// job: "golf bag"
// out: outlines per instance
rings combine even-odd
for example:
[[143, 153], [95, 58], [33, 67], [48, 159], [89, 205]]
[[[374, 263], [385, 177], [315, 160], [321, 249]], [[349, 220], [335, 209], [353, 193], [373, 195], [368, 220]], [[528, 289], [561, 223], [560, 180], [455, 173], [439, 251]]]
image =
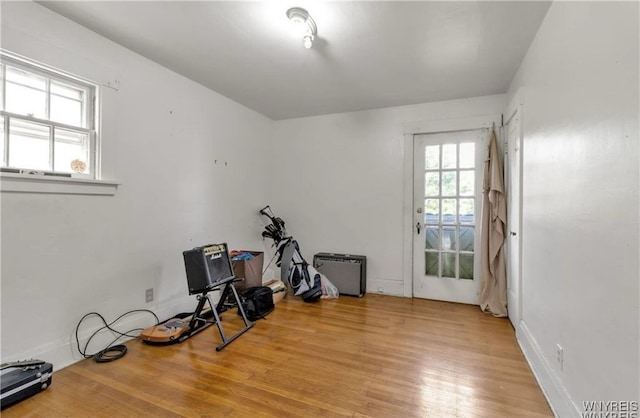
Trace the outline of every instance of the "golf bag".
[[316, 302], [322, 295], [321, 276], [316, 270], [305, 261], [301, 254], [298, 242], [292, 237], [287, 235], [284, 221], [280, 218], [274, 216], [268, 205], [259, 212], [264, 216], [268, 217], [271, 222], [262, 233], [263, 238], [269, 238], [273, 240], [274, 244], [277, 248], [277, 258], [276, 265], [281, 268], [281, 280], [290, 286], [295, 296], [301, 296], [305, 302]]

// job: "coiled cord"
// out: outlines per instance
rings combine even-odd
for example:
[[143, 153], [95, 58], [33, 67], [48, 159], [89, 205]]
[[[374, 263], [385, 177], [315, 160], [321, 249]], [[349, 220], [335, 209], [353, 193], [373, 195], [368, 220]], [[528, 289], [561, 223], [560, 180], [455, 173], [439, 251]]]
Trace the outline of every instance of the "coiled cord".
[[[85, 358], [93, 358], [95, 362], [103, 363], [113, 361], [123, 357], [127, 351], [127, 347], [121, 344], [117, 345], [111, 345], [125, 337], [137, 338], [140, 334], [132, 335], [131, 333], [137, 331], [142, 331], [142, 328], [135, 328], [125, 332], [121, 332], [111, 327], [118, 321], [128, 315], [139, 312], [149, 313], [153, 315], [157, 324], [159, 323], [159, 319], [155, 313], [149, 310], [143, 309], [138, 310], [131, 310], [121, 315], [113, 321], [108, 323], [103, 316], [96, 312], [91, 312], [83, 316], [76, 326], [75, 334], [78, 351]], [[100, 318], [104, 325], [95, 331], [87, 340], [83, 348], [80, 347], [79, 334], [79, 329], [84, 320], [91, 316], [96, 316]], [[93, 354], [88, 354], [87, 349], [90, 342], [96, 335], [106, 329], [118, 335], [107, 347]]]

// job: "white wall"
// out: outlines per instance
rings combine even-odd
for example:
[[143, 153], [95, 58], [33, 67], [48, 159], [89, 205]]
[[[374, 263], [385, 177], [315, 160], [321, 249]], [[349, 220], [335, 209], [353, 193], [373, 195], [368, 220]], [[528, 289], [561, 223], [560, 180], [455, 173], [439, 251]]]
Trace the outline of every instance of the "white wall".
[[[110, 320], [131, 309], [146, 308], [156, 311], [161, 318], [196, 307], [195, 297], [188, 297], [182, 255], [184, 249], [213, 242], [228, 242], [230, 248], [264, 249], [260, 234], [263, 225], [257, 212], [267, 201], [271, 187], [268, 154], [272, 121], [101, 37], [33, 2], [2, 2], [2, 48], [112, 86], [119, 79], [119, 90], [103, 87], [104, 126], [103, 135], [104, 178], [122, 182], [115, 196], [50, 195], [3, 192], [1, 196], [2, 246], [2, 361], [36, 357], [52, 361], [57, 370], [80, 358], [71, 344], [75, 325], [86, 312], [97, 311]], [[148, 288], [155, 288], [155, 301], [145, 305], [144, 292]], [[150, 316], [137, 316], [129, 321], [151, 325]], [[83, 335], [95, 327], [96, 321], [87, 323]]]
[[[640, 396], [639, 325], [639, 232], [638, 41], [638, 3], [554, 2], [509, 90], [509, 100], [513, 99], [519, 89], [524, 88], [523, 203], [523, 323], [518, 332], [522, 345], [559, 416], [578, 416], [584, 400], [638, 400]], [[562, 370], [556, 360], [556, 343], [564, 347], [564, 366]]]
[[403, 124], [416, 121], [446, 119], [460, 119], [474, 116], [500, 114], [504, 109], [505, 95], [476, 98], [287, 120], [274, 122], [273, 147], [277, 162], [274, 166], [274, 196], [272, 209], [287, 222], [287, 229], [299, 242], [304, 257], [311, 263], [314, 254], [318, 252], [331, 252], [367, 255], [367, 291], [403, 295], [405, 287], [403, 276], [403, 253], [412, 249], [404, 247], [403, 236], [403, 200], [405, 148]]

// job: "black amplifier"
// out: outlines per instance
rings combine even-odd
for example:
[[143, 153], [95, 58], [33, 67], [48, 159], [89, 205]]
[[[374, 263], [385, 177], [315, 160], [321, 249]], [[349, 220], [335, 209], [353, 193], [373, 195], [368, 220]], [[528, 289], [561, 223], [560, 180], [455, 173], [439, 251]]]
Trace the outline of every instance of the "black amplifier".
[[329, 280], [333, 284], [337, 287], [340, 294], [345, 295], [361, 297], [366, 293], [366, 256], [345, 254], [327, 253], [319, 253], [314, 255], [313, 264], [314, 268], [319, 272], [325, 275]]

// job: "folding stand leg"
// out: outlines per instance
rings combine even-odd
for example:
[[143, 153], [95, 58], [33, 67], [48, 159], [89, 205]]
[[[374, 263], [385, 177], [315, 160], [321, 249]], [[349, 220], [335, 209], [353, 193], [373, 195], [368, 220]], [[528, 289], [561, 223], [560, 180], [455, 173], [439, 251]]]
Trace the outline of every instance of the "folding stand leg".
[[[216, 351], [221, 351], [226, 346], [254, 326], [247, 318], [238, 295], [237, 291], [233, 285], [232, 280], [226, 283], [217, 307], [213, 311], [215, 322], [221, 337], [223, 343], [216, 347]], [[245, 327], [229, 338], [227, 338], [222, 327], [219, 314], [225, 301], [225, 297], [228, 293], [230, 287], [233, 294], [244, 322]]]

